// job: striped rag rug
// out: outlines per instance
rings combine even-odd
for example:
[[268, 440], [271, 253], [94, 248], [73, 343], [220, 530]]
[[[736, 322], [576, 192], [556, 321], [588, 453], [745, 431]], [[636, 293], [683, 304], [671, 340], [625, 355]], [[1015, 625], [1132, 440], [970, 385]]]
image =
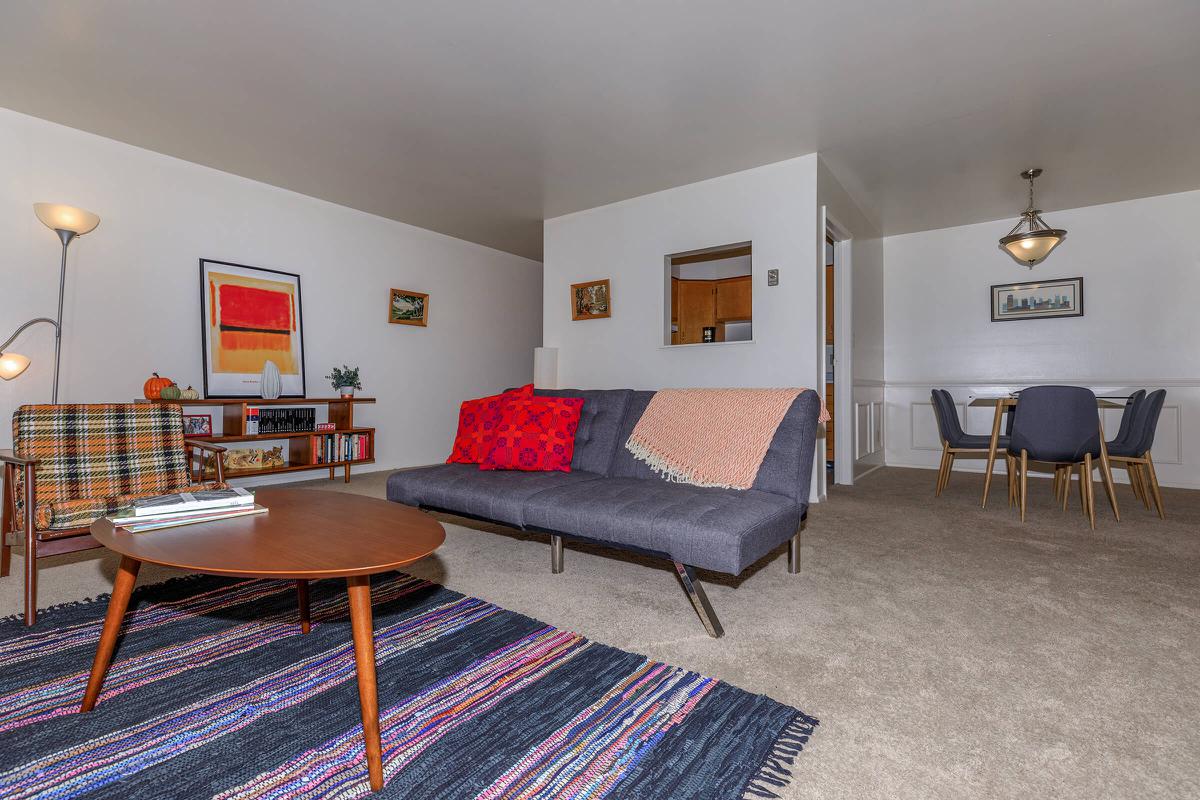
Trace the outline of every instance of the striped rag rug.
[[[668, 481], [702, 486], [742, 490], [751, 488], [777, 429], [795, 400], [806, 389], [794, 388], [750, 389], [716, 388], [662, 389], [655, 393], [634, 428], [625, 446], [630, 453]], [[818, 422], [827, 422], [830, 418], [822, 398]]]
[[393, 572], [372, 582], [385, 788], [374, 795], [367, 784], [346, 592], [341, 581], [312, 583], [312, 633], [303, 636], [296, 622], [294, 586], [283, 581], [188, 577], [136, 589], [99, 704], [91, 714], [77, 714], [105, 611], [106, 598], [49, 609], [31, 630], [15, 618], [0, 619], [0, 798], [215, 798], [219, 800], [298, 800], [365, 797], [506, 800], [566, 798], [771, 798], [788, 782], [795, 760], [818, 721], [793, 708], [689, 671], [615, 649], [416, 578]]

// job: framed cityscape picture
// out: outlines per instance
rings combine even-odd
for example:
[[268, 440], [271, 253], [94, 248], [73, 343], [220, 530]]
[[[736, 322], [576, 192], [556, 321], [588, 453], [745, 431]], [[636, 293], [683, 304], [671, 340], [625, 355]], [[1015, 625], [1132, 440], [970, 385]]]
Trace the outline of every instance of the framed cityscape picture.
[[305, 393], [302, 312], [300, 277], [291, 273], [200, 258], [202, 332], [205, 396], [215, 398], [261, 397], [261, 374], [268, 361], [274, 362], [280, 373], [282, 397], [303, 397]]
[[388, 323], [421, 326], [427, 326], [428, 320], [429, 294], [393, 288], [390, 291], [389, 312]]
[[1069, 278], [1018, 284], [1003, 284], [991, 286], [991, 318], [992, 322], [1047, 318], [1083, 316], [1083, 277]]
[[610, 283], [607, 279], [571, 285], [572, 320], [581, 320], [607, 318], [611, 316], [611, 306]]

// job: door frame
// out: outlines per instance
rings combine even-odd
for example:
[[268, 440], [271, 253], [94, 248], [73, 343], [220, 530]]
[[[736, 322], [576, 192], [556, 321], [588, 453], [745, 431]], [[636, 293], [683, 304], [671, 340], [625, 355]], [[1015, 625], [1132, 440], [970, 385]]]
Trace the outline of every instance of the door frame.
[[[821, 348], [821, 390], [824, 391], [824, 333], [826, 321], [824, 308], [825, 244], [826, 237], [834, 239], [834, 340], [835, 344], [834, 367], [834, 407], [831, 411], [838, 432], [834, 444], [834, 484], [850, 486], [854, 484], [854, 463], [857, 427], [853, 418], [853, 294], [853, 239], [848, 229], [829, 213], [827, 207], [822, 207], [822, 225], [820, 269], [822, 296], [819, 325]], [[822, 469], [822, 497], [826, 494], [824, 469]]]

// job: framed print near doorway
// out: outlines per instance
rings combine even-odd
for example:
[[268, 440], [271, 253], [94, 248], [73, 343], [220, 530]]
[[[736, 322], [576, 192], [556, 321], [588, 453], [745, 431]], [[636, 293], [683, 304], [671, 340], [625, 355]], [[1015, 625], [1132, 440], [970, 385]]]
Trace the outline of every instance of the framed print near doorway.
[[261, 397], [261, 373], [268, 360], [274, 362], [280, 373], [283, 397], [305, 397], [302, 309], [300, 275], [274, 270], [200, 258], [202, 333], [205, 396], [215, 398]]

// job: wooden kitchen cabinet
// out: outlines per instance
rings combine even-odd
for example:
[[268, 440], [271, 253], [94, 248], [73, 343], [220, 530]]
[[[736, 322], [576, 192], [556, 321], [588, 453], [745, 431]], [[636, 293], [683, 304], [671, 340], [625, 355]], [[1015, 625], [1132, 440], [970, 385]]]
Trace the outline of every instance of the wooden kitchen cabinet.
[[715, 281], [715, 315], [716, 321], [740, 321], [752, 319], [752, 280], [750, 275], [740, 277], [723, 279]]
[[703, 327], [716, 326], [715, 311], [715, 289], [713, 281], [680, 279], [675, 285], [677, 289], [678, 310], [679, 344], [699, 343], [703, 341]]

